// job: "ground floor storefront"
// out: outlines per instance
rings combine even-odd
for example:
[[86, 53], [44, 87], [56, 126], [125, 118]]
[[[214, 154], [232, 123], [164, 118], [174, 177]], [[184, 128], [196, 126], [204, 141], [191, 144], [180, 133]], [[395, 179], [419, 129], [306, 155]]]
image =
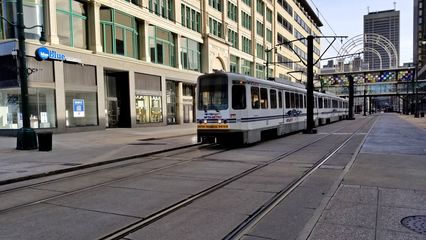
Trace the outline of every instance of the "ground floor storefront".
[[[149, 126], [161, 126], [169, 124], [183, 124], [195, 121], [195, 89], [198, 73], [144, 62], [119, 56], [112, 56], [108, 54], [94, 54], [89, 51], [66, 48], [42, 47], [38, 45], [29, 43], [27, 47], [27, 61], [29, 93], [29, 107], [31, 127], [35, 129], [49, 129], [55, 132], [68, 132], [110, 128], [129, 128]], [[21, 99], [16, 56], [10, 53], [16, 48], [16, 42], [0, 43], [0, 134], [5, 133], [9, 134], [22, 127], [22, 115], [20, 111], [20, 105]]]

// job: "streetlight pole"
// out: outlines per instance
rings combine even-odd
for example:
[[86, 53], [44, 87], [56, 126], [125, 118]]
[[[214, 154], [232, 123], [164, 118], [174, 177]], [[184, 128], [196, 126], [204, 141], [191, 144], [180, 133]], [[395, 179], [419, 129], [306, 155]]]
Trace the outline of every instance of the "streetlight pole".
[[25, 56], [25, 29], [23, 13], [23, 5], [22, 0], [17, 0], [16, 4], [17, 18], [17, 34], [19, 49], [18, 53], [19, 75], [21, 91], [21, 108], [23, 127], [18, 130], [17, 135], [17, 145], [16, 149], [21, 150], [29, 150], [37, 148], [37, 140], [35, 131], [31, 128], [30, 123], [30, 119], [28, 105], [29, 105], [28, 96], [28, 75]]

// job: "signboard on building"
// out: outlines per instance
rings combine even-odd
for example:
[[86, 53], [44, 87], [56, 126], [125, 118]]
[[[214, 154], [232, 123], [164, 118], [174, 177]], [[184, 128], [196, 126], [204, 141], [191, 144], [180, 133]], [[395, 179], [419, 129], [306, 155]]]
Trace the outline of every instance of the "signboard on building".
[[67, 56], [65, 54], [59, 53], [53, 50], [51, 50], [45, 47], [41, 47], [37, 49], [35, 53], [36, 57], [37, 60], [41, 61], [46, 60], [50, 60], [65, 61], [72, 62], [81, 63], [81, 59], [76, 58]]
[[73, 99], [73, 117], [78, 118], [85, 117], [85, 110], [84, 99]]

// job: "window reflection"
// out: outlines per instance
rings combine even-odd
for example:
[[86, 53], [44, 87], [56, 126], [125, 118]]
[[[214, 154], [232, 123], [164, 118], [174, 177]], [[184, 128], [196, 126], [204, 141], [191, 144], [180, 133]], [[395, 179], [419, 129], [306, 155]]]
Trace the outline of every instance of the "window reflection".
[[161, 96], [154, 96], [136, 95], [136, 121], [138, 124], [149, 123], [158, 123], [162, 122], [162, 105]]

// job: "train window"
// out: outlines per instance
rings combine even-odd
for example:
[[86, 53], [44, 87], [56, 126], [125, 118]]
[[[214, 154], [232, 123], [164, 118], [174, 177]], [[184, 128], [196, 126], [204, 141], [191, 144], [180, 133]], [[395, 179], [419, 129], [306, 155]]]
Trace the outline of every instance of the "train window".
[[277, 107], [277, 99], [276, 90], [270, 89], [270, 97], [271, 107], [272, 109], [276, 109]]
[[266, 88], [261, 88], [260, 91], [261, 100], [261, 104], [260, 104], [262, 109], [264, 109], [268, 108], [268, 92]]
[[246, 107], [246, 99], [245, 86], [243, 85], [233, 85], [232, 88], [232, 108], [235, 109], [245, 109]]
[[291, 104], [290, 106], [290, 93], [289, 92], [285, 92], [285, 104], [286, 108], [290, 108]]
[[332, 100], [333, 108], [338, 108], [338, 101], [336, 100]]
[[302, 94], [297, 94], [298, 98], [298, 108], [302, 108], [303, 106], [303, 98]]
[[305, 95], [303, 95], [304, 102], [303, 106], [305, 107], [303, 108], [307, 108], [307, 96]]
[[223, 110], [228, 109], [228, 78], [225, 76], [210, 76], [208, 77], [200, 77], [198, 84], [198, 110]]
[[251, 87], [251, 97], [252, 105], [252, 109], [259, 109], [260, 107], [259, 89], [258, 87]]
[[296, 100], [295, 93], [290, 93], [291, 108], [296, 108]]
[[278, 91], [278, 98], [279, 108], [281, 109], [283, 107], [283, 103], [282, 92], [280, 91]]
[[314, 108], [317, 108], [318, 104], [317, 105], [318, 99], [316, 96], [314, 99]]
[[318, 98], [318, 108], [322, 109], [323, 107], [323, 98]]

